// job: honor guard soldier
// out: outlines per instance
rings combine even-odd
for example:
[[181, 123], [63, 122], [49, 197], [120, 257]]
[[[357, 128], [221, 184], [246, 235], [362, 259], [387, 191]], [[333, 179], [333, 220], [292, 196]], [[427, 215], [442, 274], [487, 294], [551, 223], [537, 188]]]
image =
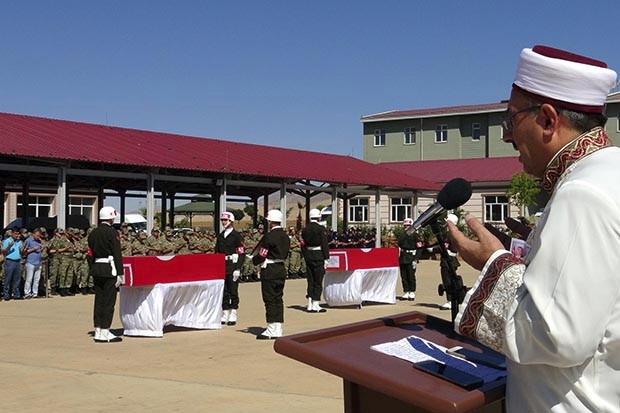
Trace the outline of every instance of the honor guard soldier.
[[237, 320], [237, 312], [239, 304], [238, 283], [245, 256], [245, 250], [242, 235], [233, 228], [234, 216], [233, 214], [229, 212], [222, 212], [220, 216], [220, 221], [223, 229], [217, 237], [215, 247], [215, 253], [220, 253], [225, 254], [226, 272], [224, 287], [222, 307], [222, 323], [231, 326], [236, 324]]
[[267, 219], [269, 226], [269, 231], [262, 239], [257, 247], [258, 253], [253, 258], [253, 263], [261, 266], [260, 278], [262, 295], [265, 307], [267, 327], [256, 339], [262, 340], [274, 339], [283, 335], [284, 308], [283, 301], [283, 293], [287, 272], [284, 262], [289, 253], [290, 241], [288, 236], [282, 227], [283, 215], [280, 210], [270, 210], [267, 215]]
[[95, 293], [93, 318], [95, 330], [94, 341], [98, 343], [105, 342], [119, 342], [123, 340], [118, 337], [109, 330], [112, 322], [118, 287], [122, 284], [124, 276], [119, 233], [112, 226], [114, 219], [118, 215], [116, 210], [109, 206], [104, 206], [99, 213], [100, 225], [91, 232], [88, 237], [88, 251], [90, 271], [93, 277]]
[[318, 222], [321, 216], [319, 209], [311, 209], [309, 212], [310, 222], [302, 231], [302, 248], [307, 268], [307, 312], [327, 312], [319, 305], [323, 287], [323, 281], [329, 258], [328, 239], [327, 229]]
[[406, 218], [403, 222], [404, 232], [398, 237], [399, 257], [399, 266], [404, 295], [400, 299], [413, 301], [415, 299], [416, 283], [415, 273], [421, 254], [422, 243], [418, 239], [418, 235], [414, 232], [408, 235], [407, 231], [413, 224], [412, 218]]

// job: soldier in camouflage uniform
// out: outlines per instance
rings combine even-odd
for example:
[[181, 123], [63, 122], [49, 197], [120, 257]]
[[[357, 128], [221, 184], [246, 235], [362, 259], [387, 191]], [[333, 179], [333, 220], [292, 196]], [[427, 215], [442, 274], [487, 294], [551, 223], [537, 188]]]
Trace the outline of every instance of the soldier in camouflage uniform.
[[78, 241], [76, 245], [76, 252], [74, 253], [75, 265], [75, 271], [79, 292], [83, 295], [89, 294], [91, 290], [94, 294], [94, 285], [92, 277], [89, 276], [89, 268], [87, 260], [88, 246], [88, 240], [85, 234], [84, 230], [79, 230]]
[[[47, 282], [49, 275], [49, 269], [48, 265], [49, 259], [49, 244], [48, 235], [47, 231], [45, 227], [40, 227], [41, 235], [41, 242], [42, 246], [41, 255], [41, 278], [45, 290], [43, 294], [38, 293], [37, 296], [38, 297], [48, 296]], [[38, 285], [39, 291], [42, 289]]]
[[74, 260], [73, 256], [74, 252], [73, 233], [73, 228], [68, 228], [58, 242], [58, 251], [60, 258], [58, 273], [58, 278], [59, 294], [62, 296], [71, 296], [75, 295], [71, 290], [72, 283], [73, 283], [74, 269]]
[[61, 253], [59, 251], [65, 232], [63, 228], [56, 228], [53, 237], [49, 243], [48, 249], [49, 265], [49, 274], [48, 283], [51, 295], [58, 295], [59, 292], [58, 287], [59, 273], [61, 257]]
[[206, 232], [200, 240], [199, 244], [201, 252], [204, 253], [214, 253], [214, 249], [215, 245], [214, 235], [210, 232]]
[[124, 256], [132, 256], [132, 247], [133, 240], [129, 232], [129, 225], [124, 221], [121, 225], [120, 235], [121, 255]]
[[305, 263], [302, 258], [301, 245], [301, 237], [297, 232], [294, 227], [290, 227], [289, 232], [290, 246], [289, 255], [285, 264], [288, 271], [288, 278], [292, 279], [301, 278], [305, 271], [301, 269]]
[[174, 255], [177, 247], [175, 240], [173, 238], [173, 234], [171, 229], [167, 229], [164, 233], [164, 237], [161, 237], [160, 245], [162, 249], [160, 255], [169, 256]]
[[132, 256], [147, 256], [147, 244], [146, 246], [147, 233], [143, 231], [140, 231], [137, 236], [132, 243]]
[[183, 242], [177, 241], [177, 245], [179, 248], [177, 254], [182, 255], [192, 254], [193, 253], [190, 247], [192, 243], [193, 235], [193, 230], [187, 229], [177, 234], [178, 239], [182, 240]]
[[151, 236], [146, 239], [145, 243], [147, 247], [147, 255], [152, 256], [158, 255], [162, 255], [162, 249], [160, 231], [158, 228], [153, 228], [151, 232]]
[[[254, 264], [253, 264], [251, 259], [245, 259], [242, 269], [242, 282], [255, 281], [258, 279], [257, 273], [259, 268]], [[249, 254], [257, 253], [254, 251], [258, 242], [262, 236], [259, 236], [258, 230], [253, 229], [252, 233], [248, 233], [244, 240], [244, 244], [246, 248], [246, 252]]]

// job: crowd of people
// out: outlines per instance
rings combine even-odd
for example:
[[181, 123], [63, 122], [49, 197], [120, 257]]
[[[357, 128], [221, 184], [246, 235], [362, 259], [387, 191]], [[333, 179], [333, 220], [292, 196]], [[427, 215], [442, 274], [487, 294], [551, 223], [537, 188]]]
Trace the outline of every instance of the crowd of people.
[[[87, 237], [94, 226], [85, 230], [74, 228], [56, 228], [53, 233], [42, 227], [29, 232], [26, 228], [14, 228], [6, 231], [3, 240], [9, 244], [13, 238], [21, 244], [12, 246], [4, 253], [0, 254], [0, 283], [5, 286], [5, 264], [8, 259], [11, 270], [9, 282], [18, 284], [18, 291], [12, 290], [10, 285], [8, 293], [3, 290], [2, 299], [28, 299], [51, 295], [68, 296], [94, 294], [93, 280], [89, 275], [87, 259], [88, 244]], [[204, 253], [214, 253], [217, 236], [215, 231], [198, 228], [175, 230], [168, 227], [163, 230], [155, 227], [150, 234], [144, 231], [134, 231], [130, 224], [123, 222], [118, 230], [123, 256], [168, 255]], [[374, 228], [365, 232], [360, 228], [350, 228], [342, 233], [334, 232], [328, 233], [328, 244], [330, 249], [339, 248], [369, 248], [375, 246], [376, 232]], [[288, 279], [307, 278], [307, 265], [302, 252], [302, 242], [301, 231], [291, 225], [286, 231], [290, 241], [290, 248], [285, 263]], [[252, 255], [258, 243], [265, 233], [264, 225], [260, 224], [256, 227], [239, 231], [247, 254]], [[239, 282], [259, 282], [259, 268], [249, 260], [245, 260], [240, 271]], [[29, 247], [25, 248], [27, 242]]]

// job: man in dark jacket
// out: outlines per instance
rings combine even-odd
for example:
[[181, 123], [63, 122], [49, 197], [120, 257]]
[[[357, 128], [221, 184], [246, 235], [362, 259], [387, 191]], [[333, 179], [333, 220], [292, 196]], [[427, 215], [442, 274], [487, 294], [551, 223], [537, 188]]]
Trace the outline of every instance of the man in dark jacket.
[[122, 284], [124, 277], [120, 240], [118, 232], [112, 225], [118, 213], [113, 207], [105, 206], [99, 212], [100, 225], [91, 232], [88, 237], [88, 257], [90, 274], [93, 278], [95, 294], [94, 305], [94, 324], [95, 330], [94, 341], [98, 343], [105, 342], [119, 342], [123, 340], [109, 331], [112, 322], [118, 287]]
[[327, 312], [319, 305], [323, 287], [323, 281], [329, 257], [328, 240], [328, 236], [326, 228], [318, 223], [322, 213], [317, 209], [311, 209], [309, 212], [310, 222], [302, 231], [302, 249], [307, 267], [307, 293], [306, 297], [308, 301], [307, 308], [307, 312]]
[[419, 242], [417, 233], [408, 234], [407, 231], [413, 223], [412, 218], [406, 218], [403, 222], [404, 232], [398, 237], [399, 257], [399, 266], [403, 289], [404, 294], [400, 299], [413, 301], [415, 299], [416, 283], [415, 275], [418, 261], [421, 255], [421, 242]]
[[262, 296], [265, 305], [267, 328], [256, 338], [260, 340], [274, 339], [283, 335], [284, 308], [283, 303], [283, 293], [287, 272], [284, 262], [289, 253], [290, 241], [288, 236], [281, 226], [284, 220], [282, 212], [278, 210], [269, 210], [267, 217], [269, 224], [269, 231], [262, 239], [257, 246], [257, 254], [253, 258], [253, 264], [261, 266], [260, 276]]
[[238, 286], [238, 282], [245, 257], [245, 251], [243, 239], [240, 233], [233, 228], [234, 216], [231, 212], [222, 212], [220, 216], [220, 221], [224, 229], [217, 235], [214, 253], [225, 253], [225, 268], [226, 276], [224, 286], [222, 308], [222, 323], [231, 326], [235, 325], [237, 321], [237, 312], [239, 304]]

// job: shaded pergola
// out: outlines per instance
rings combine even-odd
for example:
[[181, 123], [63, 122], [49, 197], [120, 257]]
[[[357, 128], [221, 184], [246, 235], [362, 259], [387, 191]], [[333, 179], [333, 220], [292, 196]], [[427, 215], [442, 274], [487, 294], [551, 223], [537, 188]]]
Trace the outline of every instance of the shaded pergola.
[[[31, 192], [56, 194], [58, 226], [65, 227], [70, 195], [95, 195], [100, 209], [106, 197], [119, 196], [121, 215], [125, 215], [126, 198], [141, 198], [146, 200], [146, 216], [150, 232], [154, 221], [156, 196], [162, 203], [162, 227], [173, 220], [176, 213], [175, 201], [201, 195], [213, 199], [213, 214], [219, 215], [229, 201], [250, 203], [258, 213], [258, 199], [263, 199], [263, 216], [267, 216], [270, 195], [277, 195], [280, 210], [285, 211], [287, 207], [286, 194], [295, 194], [303, 198], [308, 206], [313, 197], [321, 193], [330, 195], [333, 212], [338, 210], [338, 199], [342, 199], [345, 212], [350, 198], [365, 194], [375, 196], [375, 210], [379, 212], [379, 199], [382, 194], [413, 199], [413, 211], [417, 211], [418, 196], [434, 197], [441, 185], [347, 156], [280, 148], [212, 139], [20, 115], [0, 113], [0, 172], [3, 178], [0, 184], [0, 196], [5, 200], [7, 191], [21, 193], [25, 201], [17, 215], [28, 219], [28, 197]], [[376, 213], [375, 228], [381, 233], [381, 214]], [[338, 213], [333, 213], [330, 227], [336, 230]], [[4, 218], [4, 201], [0, 205], [0, 219]]]
[[197, 215], [201, 215], [214, 216], [215, 210], [215, 206], [213, 200], [206, 200], [206, 198], [200, 197], [194, 200], [193, 200], [188, 203], [175, 206], [175, 215], [183, 215], [189, 220], [189, 224], [193, 229], [193, 217]]

